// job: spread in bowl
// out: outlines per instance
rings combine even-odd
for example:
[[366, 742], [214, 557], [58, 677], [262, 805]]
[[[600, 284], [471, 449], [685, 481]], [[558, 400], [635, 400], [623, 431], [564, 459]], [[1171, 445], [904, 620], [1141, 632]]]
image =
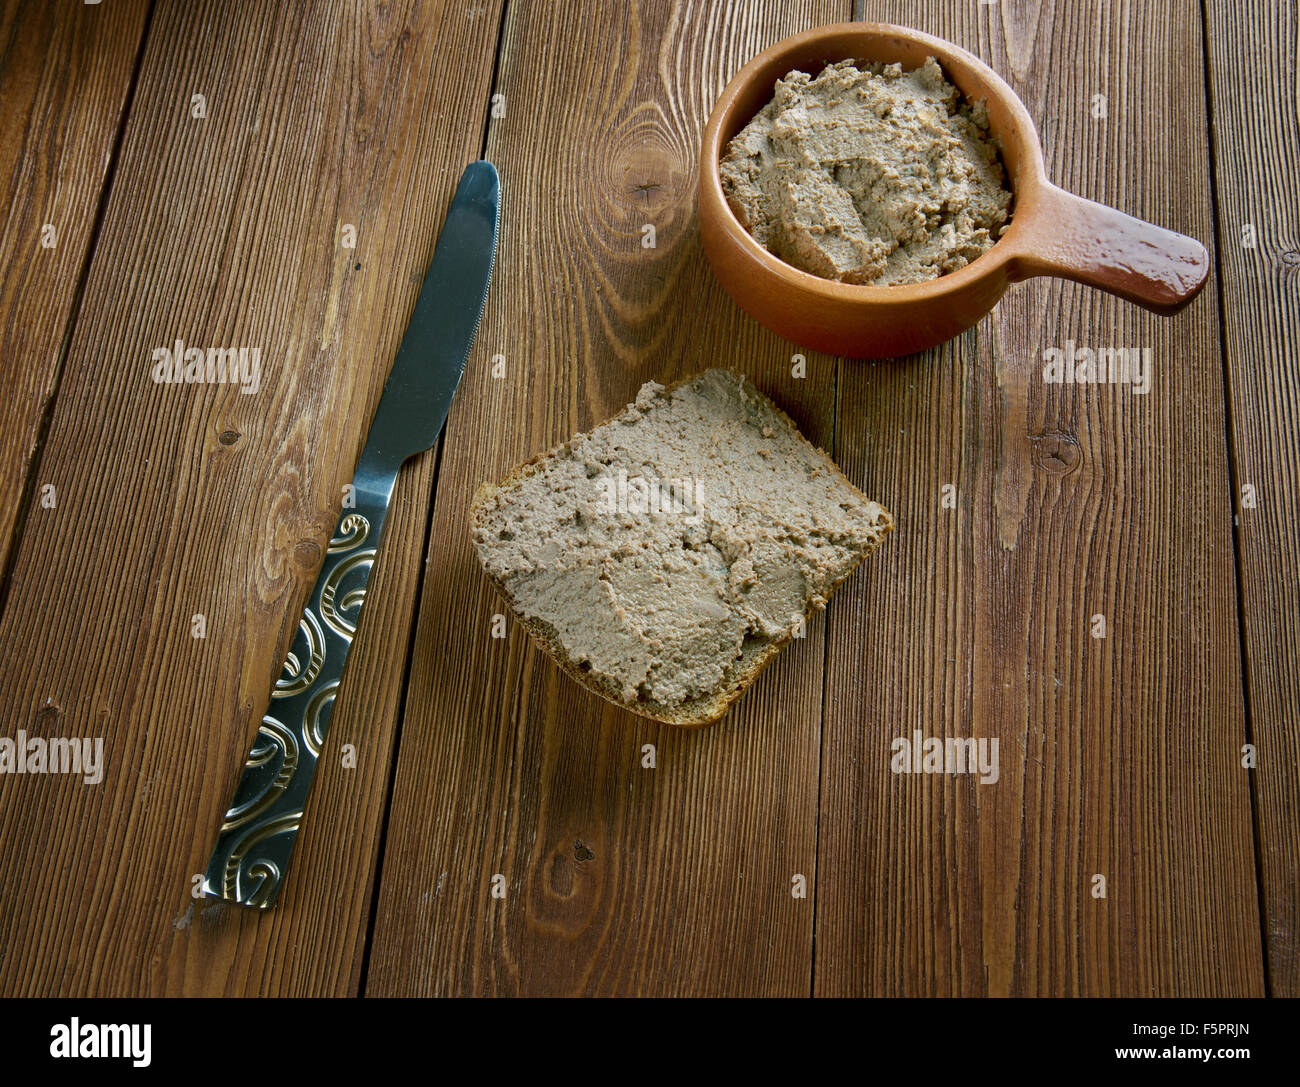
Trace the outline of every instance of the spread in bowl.
[[993, 245], [1008, 221], [1012, 197], [989, 126], [985, 102], [968, 103], [931, 56], [918, 68], [905, 72], [898, 63], [857, 65], [850, 59], [828, 66], [815, 77], [795, 69], [776, 83], [773, 98], [728, 145], [718, 169], [727, 204], [751, 236], [774, 255], [797, 268], [826, 279], [879, 286], [925, 282], [969, 264]]

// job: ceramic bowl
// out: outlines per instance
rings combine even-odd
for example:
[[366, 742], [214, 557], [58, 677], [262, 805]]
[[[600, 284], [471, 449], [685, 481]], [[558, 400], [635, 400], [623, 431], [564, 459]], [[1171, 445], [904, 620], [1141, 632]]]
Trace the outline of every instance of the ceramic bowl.
[[[1187, 304], [1204, 287], [1210, 260], [1202, 243], [1062, 190], [1048, 181], [1036, 128], [1021, 100], [993, 70], [967, 51], [930, 35], [890, 24], [848, 23], [816, 28], [785, 39], [753, 58], [726, 86], [705, 128], [698, 189], [699, 222], [704, 249], [718, 279], [739, 305], [767, 327], [797, 344], [852, 357], [889, 357], [920, 351], [956, 336], [988, 313], [1012, 282], [1043, 275], [1063, 277], [1111, 292], [1158, 313], [1171, 314]], [[998, 144], [1013, 192], [1012, 220], [993, 246], [968, 266], [924, 283], [889, 286], [855, 285], [824, 279], [791, 266], [761, 247], [741, 225], [724, 198], [718, 166], [728, 143], [771, 98], [777, 81], [795, 68], [816, 75], [826, 64], [848, 59], [901, 63], [905, 70], [918, 67], [931, 55], [967, 100], [986, 100], [991, 131]]]

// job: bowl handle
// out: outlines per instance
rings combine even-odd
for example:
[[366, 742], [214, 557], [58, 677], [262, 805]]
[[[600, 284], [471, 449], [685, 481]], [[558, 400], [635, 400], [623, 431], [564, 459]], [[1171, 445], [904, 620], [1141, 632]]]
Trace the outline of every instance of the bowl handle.
[[1105, 290], [1158, 313], [1174, 313], [1190, 302], [1206, 283], [1210, 259], [1204, 245], [1192, 238], [1157, 226], [1046, 183], [1038, 194], [1009, 271], [1013, 281], [1044, 275], [1065, 278]]

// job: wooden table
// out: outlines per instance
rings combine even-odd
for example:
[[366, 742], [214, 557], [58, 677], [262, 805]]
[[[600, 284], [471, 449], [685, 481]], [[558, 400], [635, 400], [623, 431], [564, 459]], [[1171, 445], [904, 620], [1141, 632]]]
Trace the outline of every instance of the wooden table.
[[[63, 775], [0, 776], [0, 992], [11, 994], [1300, 994], [1297, 676], [1300, 641], [1297, 140], [1295, 5], [1276, 0], [1248, 19], [1228, 0], [1123, 2], [550, 2], [515, 0], [284, 3], [5, 3], [0, 21], [0, 178], [7, 198], [1, 247], [0, 688], [4, 735], [103, 737], [107, 767], [98, 786]], [[947, 37], [980, 55], [1014, 86], [1038, 122], [1052, 179], [1067, 188], [1203, 240], [1216, 272], [1201, 298], [1170, 320], [1060, 280], [1020, 284], [981, 325], [927, 356], [872, 363], [805, 353], [806, 377], [791, 373], [796, 350], [739, 311], [710, 276], [695, 229], [694, 188], [700, 132], [719, 89], [751, 55], [790, 32], [852, 17], [900, 22]], [[475, 485], [619, 409], [641, 385], [714, 365], [743, 369], [897, 519], [897, 533], [718, 727], [698, 734], [658, 727], [584, 694], [513, 627], [492, 638], [496, 600], [470, 554], [465, 515]], [[264, 914], [192, 895], [317, 566], [461, 167], [480, 155], [498, 164], [504, 191], [500, 254], [482, 328], [440, 446], [404, 468], [296, 859], [278, 907]], [[1152, 348], [1152, 390], [1043, 384], [1043, 350], [1067, 342]], [[151, 350], [175, 342], [261, 346], [262, 388], [152, 383]], [[999, 782], [890, 772], [891, 739], [922, 734], [1000, 739]]]

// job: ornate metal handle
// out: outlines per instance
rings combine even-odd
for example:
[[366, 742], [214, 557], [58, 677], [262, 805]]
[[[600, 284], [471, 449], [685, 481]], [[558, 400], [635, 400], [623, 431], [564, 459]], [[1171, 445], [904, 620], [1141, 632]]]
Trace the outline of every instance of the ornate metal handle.
[[221, 830], [203, 882], [206, 893], [258, 908], [272, 906], [287, 869], [349, 649], [357, 624], [391, 493], [393, 476], [357, 483], [357, 507], [345, 511], [328, 546], [327, 554], [284, 666], [284, 675], [277, 681]]

